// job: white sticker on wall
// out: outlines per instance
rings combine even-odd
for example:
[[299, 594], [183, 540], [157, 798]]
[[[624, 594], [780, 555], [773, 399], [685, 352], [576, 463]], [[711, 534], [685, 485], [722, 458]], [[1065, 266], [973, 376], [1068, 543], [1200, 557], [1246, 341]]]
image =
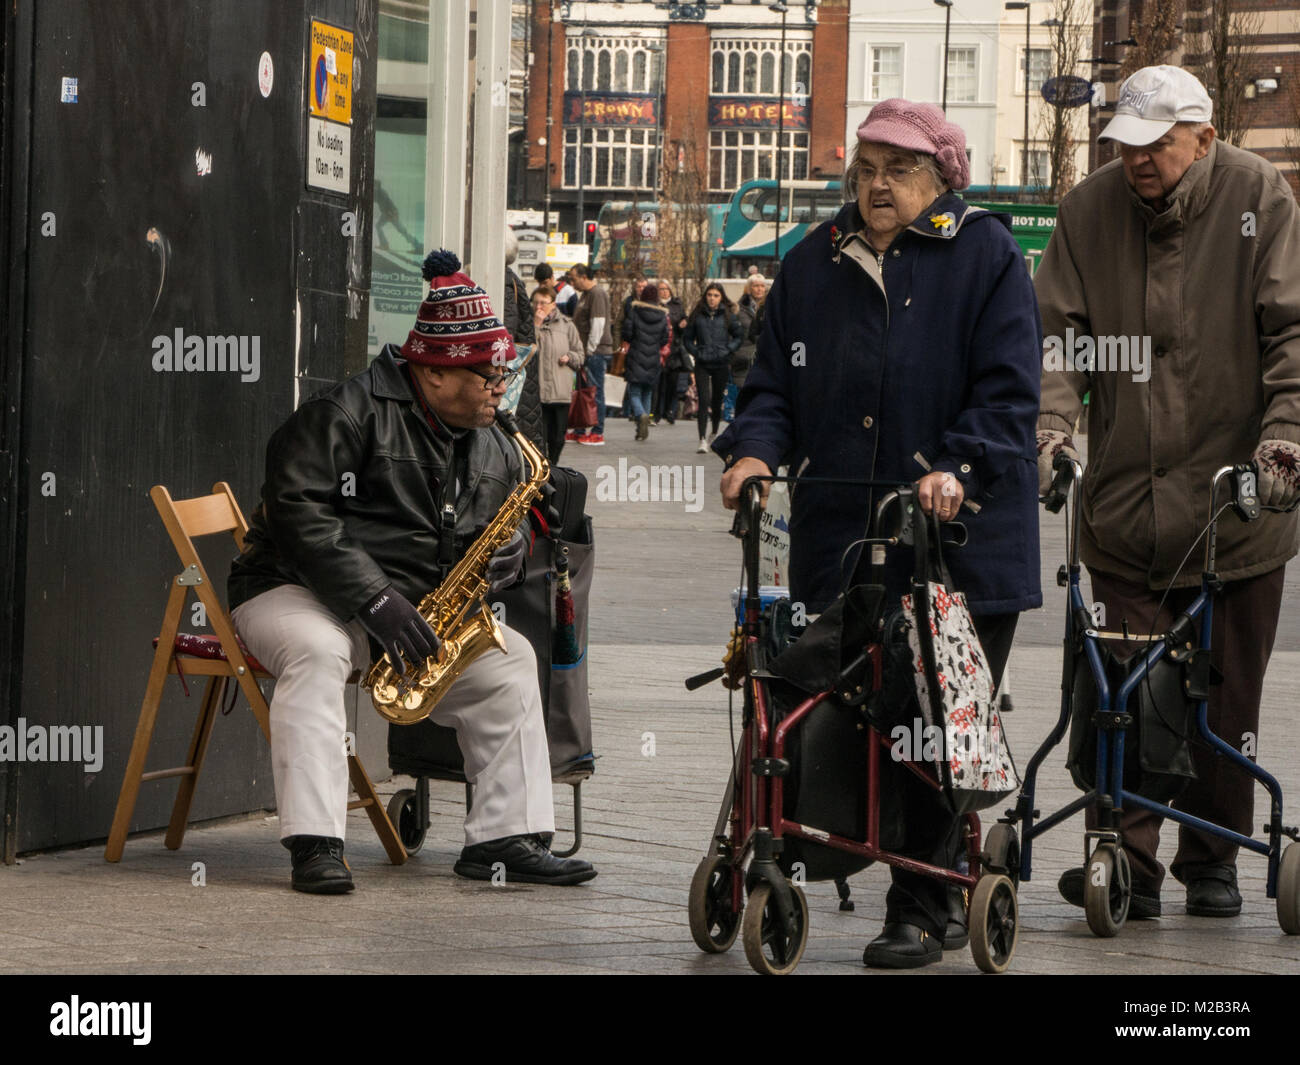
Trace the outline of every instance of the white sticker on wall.
[[212, 169], [212, 155], [199, 148], [196, 152], [195, 158], [197, 175], [201, 177], [210, 174]]
[[269, 52], [264, 51], [261, 55], [258, 68], [258, 82], [261, 95], [265, 98], [269, 97], [273, 88], [274, 76], [273, 62]]
[[338, 72], [337, 59], [337, 53], [332, 49], [327, 47], [324, 51], [326, 69], [331, 76], [337, 76]]
[[74, 103], [78, 102], [78, 79], [74, 77], [63, 77], [61, 87], [61, 102], [66, 103]]

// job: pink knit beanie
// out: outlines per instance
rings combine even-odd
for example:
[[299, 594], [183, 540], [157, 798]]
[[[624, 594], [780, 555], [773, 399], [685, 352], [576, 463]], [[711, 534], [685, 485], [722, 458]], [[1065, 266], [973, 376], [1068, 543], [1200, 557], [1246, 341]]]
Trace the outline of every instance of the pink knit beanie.
[[962, 128], [946, 120], [943, 110], [933, 104], [912, 102], [901, 98], [892, 98], [877, 104], [857, 129], [857, 138], [860, 143], [876, 143], [905, 149], [933, 156], [944, 179], [953, 190], [961, 190], [970, 184], [969, 163], [965, 153], [966, 140]]

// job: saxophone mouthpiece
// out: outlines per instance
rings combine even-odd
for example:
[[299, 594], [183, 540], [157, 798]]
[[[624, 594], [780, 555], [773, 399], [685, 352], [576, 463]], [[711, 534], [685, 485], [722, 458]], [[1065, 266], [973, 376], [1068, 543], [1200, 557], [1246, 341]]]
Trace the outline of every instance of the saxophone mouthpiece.
[[496, 416], [497, 423], [508, 435], [515, 436], [519, 431], [515, 418], [512, 413], [498, 409]]

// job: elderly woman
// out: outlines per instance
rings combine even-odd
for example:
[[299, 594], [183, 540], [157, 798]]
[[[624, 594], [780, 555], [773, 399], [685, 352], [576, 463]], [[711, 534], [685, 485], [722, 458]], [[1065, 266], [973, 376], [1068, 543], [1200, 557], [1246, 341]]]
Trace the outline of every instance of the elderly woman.
[[541, 402], [548, 462], [553, 466], [557, 463], [565, 441], [569, 408], [575, 381], [574, 374], [583, 364], [583, 344], [574, 323], [557, 309], [555, 296], [547, 287], [539, 287], [532, 296], [534, 325], [537, 339], [532, 371], [537, 375]]
[[743, 293], [737, 304], [737, 316], [739, 320], [743, 339], [732, 360], [731, 367], [733, 379], [738, 387], [742, 387], [755, 358], [757, 340], [762, 330], [763, 310], [769, 284], [761, 274], [756, 273], [749, 276]]
[[[765, 324], [734, 422], [713, 446], [728, 467], [722, 481], [724, 505], [735, 509], [744, 479], [788, 465], [797, 476], [915, 482], [921, 509], [967, 525], [969, 543], [947, 554], [956, 585], [965, 593], [997, 682], [1006, 663], [1019, 612], [1040, 605], [1035, 432], [1039, 393], [1041, 334], [1031, 282], [1005, 216], [970, 207], [951, 191], [970, 183], [964, 133], [934, 106], [894, 98], [876, 105], [857, 131], [858, 145], [844, 182], [849, 204], [790, 251], [766, 301]], [[851, 547], [867, 528], [874, 498], [866, 490], [811, 481], [799, 485], [792, 496], [790, 594], [812, 614], [825, 609], [854, 577]], [[905, 969], [928, 964], [967, 940], [959, 891], [894, 867], [883, 932], [863, 953], [866, 965]], [[959, 825], [939, 795], [905, 772], [902, 783], [907, 811], [905, 855], [950, 868], [958, 853]], [[893, 550], [882, 575], [891, 597], [905, 592], [912, 563], [909, 550]]]

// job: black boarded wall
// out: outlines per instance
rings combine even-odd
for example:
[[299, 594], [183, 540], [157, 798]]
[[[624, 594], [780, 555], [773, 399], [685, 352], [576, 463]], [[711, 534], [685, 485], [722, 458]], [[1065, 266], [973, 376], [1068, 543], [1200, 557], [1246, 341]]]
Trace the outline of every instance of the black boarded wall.
[[[376, 45], [375, 0], [185, 0], [96, 3], [42, 0], [31, 17], [30, 176], [25, 236], [13, 241], [11, 267], [27, 271], [19, 362], [21, 432], [13, 495], [19, 508], [15, 580], [20, 673], [4, 725], [103, 727], [102, 767], [90, 774], [81, 763], [7, 760], [3, 765], [19, 852], [104, 838], [112, 818], [168, 587], [179, 566], [147, 493], [160, 482], [178, 498], [205, 493], [216, 480], [229, 480], [247, 513], [258, 499], [266, 439], [298, 401], [365, 365]], [[355, 33], [349, 192], [320, 192], [305, 187], [310, 28], [313, 18]], [[274, 803], [267, 747], [241, 699], [235, 713], [219, 721], [195, 801], [195, 820], [256, 809]], [[162, 707], [149, 767], [183, 761], [200, 693], [187, 700], [173, 679]], [[231, 337], [243, 360], [238, 371], [158, 369], [177, 337]], [[144, 784], [132, 828], [165, 825], [176, 784]], [[204, 556], [222, 597], [233, 545], [227, 539]], [[263, 51], [271, 57], [274, 75], [268, 94], [258, 76]], [[76, 78], [75, 102], [69, 101], [65, 78]]]

